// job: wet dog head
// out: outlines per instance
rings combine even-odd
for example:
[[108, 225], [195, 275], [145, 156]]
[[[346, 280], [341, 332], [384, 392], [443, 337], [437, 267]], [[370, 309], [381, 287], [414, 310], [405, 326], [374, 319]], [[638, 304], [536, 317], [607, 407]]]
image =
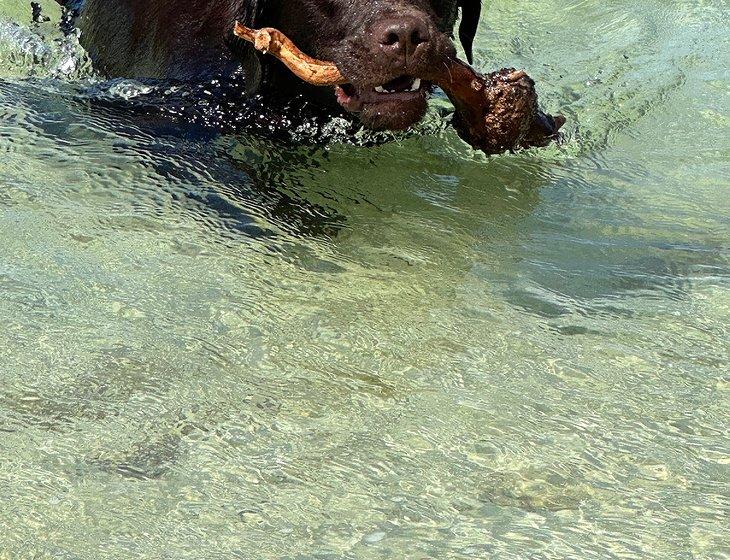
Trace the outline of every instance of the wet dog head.
[[285, 0], [280, 6], [274, 23], [307, 53], [318, 58], [335, 62], [349, 82], [335, 89], [334, 95], [341, 106], [349, 112], [357, 113], [364, 124], [373, 129], [402, 130], [418, 122], [426, 113], [426, 100], [430, 85], [423, 77], [429, 75], [429, 70], [455, 54], [455, 48], [451, 38], [461, 8], [462, 19], [458, 34], [469, 59], [480, 13], [480, 0]]

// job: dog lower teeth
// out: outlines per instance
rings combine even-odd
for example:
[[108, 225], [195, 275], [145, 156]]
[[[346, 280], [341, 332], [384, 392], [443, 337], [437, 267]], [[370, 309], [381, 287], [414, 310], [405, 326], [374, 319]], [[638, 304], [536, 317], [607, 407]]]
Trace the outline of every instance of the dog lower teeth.
[[420, 90], [421, 86], [421, 79], [415, 79], [412, 83], [407, 89], [401, 90], [389, 90], [382, 86], [375, 87], [375, 92], [383, 94], [390, 94], [402, 92], [414, 92]]

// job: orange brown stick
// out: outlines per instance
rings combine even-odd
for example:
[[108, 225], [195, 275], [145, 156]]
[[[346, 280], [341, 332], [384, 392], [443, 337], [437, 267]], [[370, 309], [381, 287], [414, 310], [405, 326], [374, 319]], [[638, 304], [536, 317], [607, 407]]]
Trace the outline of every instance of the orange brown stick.
[[332, 86], [348, 83], [334, 64], [317, 60], [303, 53], [286, 35], [274, 28], [265, 28], [254, 30], [236, 22], [234, 32], [236, 36], [252, 43], [257, 50], [273, 55], [284, 63], [297, 77], [313, 85]]
[[[455, 106], [454, 127], [466, 142], [490, 155], [514, 149], [545, 145], [555, 138], [565, 119], [560, 115], [553, 117], [540, 111], [534, 83], [524, 71], [505, 69], [484, 76], [465, 63], [454, 58], [432, 71], [432, 75], [421, 77], [429, 80], [442, 88]], [[334, 63], [317, 60], [301, 52], [288, 37], [278, 30], [271, 28], [253, 30], [237, 22], [234, 31], [235, 35], [252, 43], [258, 51], [274, 55], [280, 60], [298, 77], [311, 84], [321, 86], [337, 86], [348, 82]]]

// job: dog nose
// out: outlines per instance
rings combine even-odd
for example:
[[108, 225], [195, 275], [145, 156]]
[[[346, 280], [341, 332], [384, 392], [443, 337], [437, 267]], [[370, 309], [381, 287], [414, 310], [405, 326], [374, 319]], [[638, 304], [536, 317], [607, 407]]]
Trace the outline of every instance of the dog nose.
[[418, 46], [430, 40], [430, 29], [427, 23], [421, 18], [409, 16], [380, 20], [372, 29], [372, 37], [375, 44], [373, 45], [376, 49], [391, 55], [402, 55], [407, 57], [415, 51]]

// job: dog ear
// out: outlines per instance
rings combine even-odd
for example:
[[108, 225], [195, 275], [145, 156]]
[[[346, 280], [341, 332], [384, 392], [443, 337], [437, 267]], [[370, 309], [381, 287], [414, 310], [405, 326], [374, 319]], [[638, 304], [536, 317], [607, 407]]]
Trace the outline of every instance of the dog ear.
[[459, 37], [466, 54], [467, 59], [470, 64], [473, 62], [473, 43], [476, 35], [481, 13], [481, 0], [458, 0], [458, 4], [461, 9], [461, 21], [459, 29]]

